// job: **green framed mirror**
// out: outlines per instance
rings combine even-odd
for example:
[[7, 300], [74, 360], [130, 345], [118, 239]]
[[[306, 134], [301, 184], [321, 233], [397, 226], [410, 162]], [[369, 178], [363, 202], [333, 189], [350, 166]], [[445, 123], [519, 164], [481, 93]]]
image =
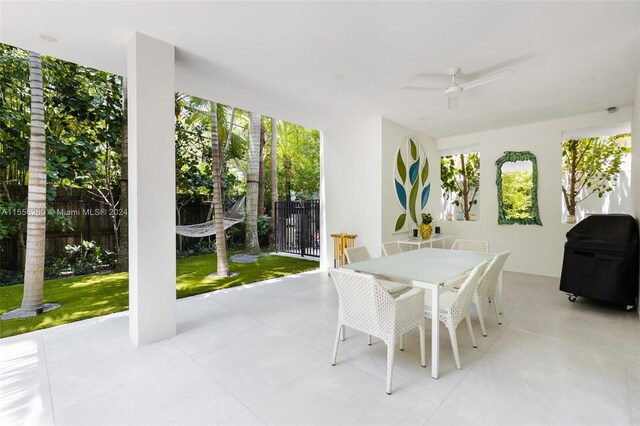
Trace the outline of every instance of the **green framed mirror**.
[[538, 186], [538, 174], [537, 163], [535, 155], [528, 151], [506, 151], [503, 156], [496, 160], [496, 176], [498, 207], [498, 224], [505, 224], [542, 225], [540, 218], [537, 198]]

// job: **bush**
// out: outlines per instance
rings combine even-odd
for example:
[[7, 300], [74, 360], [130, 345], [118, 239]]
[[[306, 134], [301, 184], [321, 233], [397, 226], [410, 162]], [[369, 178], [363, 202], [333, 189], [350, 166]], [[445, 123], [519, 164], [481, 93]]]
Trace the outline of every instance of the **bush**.
[[92, 241], [87, 241], [83, 240], [80, 245], [69, 245], [65, 246], [69, 263], [75, 275], [80, 275], [92, 273], [99, 268], [105, 267], [110, 268], [114, 266], [117, 260], [117, 255], [101, 247]]
[[52, 260], [45, 262], [44, 275], [45, 279], [49, 279], [56, 278], [60, 276], [62, 271], [66, 270], [70, 268], [69, 261], [63, 257], [59, 257]]
[[197, 243], [185, 250], [176, 250], [176, 257], [179, 258], [202, 255], [206, 254], [215, 253], [216, 251], [215, 241], [202, 241]]
[[0, 269], [0, 286], [7, 286], [12, 285], [19, 284], [23, 283], [24, 279], [23, 275], [20, 273], [15, 271]]
[[[270, 235], [271, 217], [266, 215], [258, 217], [257, 225], [259, 242], [261, 249], [268, 248], [270, 243]], [[232, 246], [244, 247], [245, 243], [245, 236], [246, 224], [245, 222], [241, 222], [229, 229], [228, 233], [230, 242]]]

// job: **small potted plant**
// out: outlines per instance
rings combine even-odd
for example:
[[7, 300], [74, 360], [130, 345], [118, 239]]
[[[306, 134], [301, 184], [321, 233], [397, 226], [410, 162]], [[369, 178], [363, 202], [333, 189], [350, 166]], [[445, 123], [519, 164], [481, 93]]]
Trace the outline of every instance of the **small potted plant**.
[[427, 213], [422, 213], [422, 222], [420, 225], [420, 234], [423, 239], [428, 239], [431, 237], [432, 233], [432, 226], [431, 224], [433, 220], [432, 215]]

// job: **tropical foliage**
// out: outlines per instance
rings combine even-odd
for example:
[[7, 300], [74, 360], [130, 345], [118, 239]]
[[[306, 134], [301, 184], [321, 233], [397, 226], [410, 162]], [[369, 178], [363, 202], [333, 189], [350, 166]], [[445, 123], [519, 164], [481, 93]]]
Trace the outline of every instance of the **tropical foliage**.
[[[92, 199], [116, 208], [107, 211], [126, 211], [126, 158], [127, 140], [125, 90], [126, 82], [119, 76], [42, 55], [43, 100], [45, 109], [47, 192], [47, 228], [69, 228], [71, 222], [50, 207], [60, 187], [84, 188], [91, 192]], [[216, 116], [219, 146], [221, 197], [223, 206], [229, 207], [246, 192], [248, 142], [249, 138], [249, 112], [216, 103], [216, 115], [207, 109], [214, 103], [178, 92], [175, 100], [176, 118], [176, 177], [177, 217], [181, 220], [181, 208], [198, 196], [211, 196], [213, 192], [213, 175], [212, 116]], [[11, 198], [9, 186], [26, 187], [29, 177], [29, 162], [31, 106], [28, 52], [0, 43], [0, 212], [13, 212], [26, 209], [26, 190], [22, 195]], [[284, 121], [276, 121], [277, 137], [271, 144], [271, 119], [263, 117], [260, 124], [259, 179], [258, 195], [262, 194], [257, 214], [270, 213], [271, 165], [263, 159], [271, 154], [271, 145], [275, 146], [280, 199], [317, 197], [319, 189], [319, 132]], [[0, 214], [0, 238], [19, 238], [23, 256], [26, 249], [26, 215]], [[111, 217], [116, 245], [108, 248], [118, 252], [120, 261], [126, 260], [126, 215]], [[215, 215], [211, 209], [209, 219]]]
[[576, 211], [576, 205], [595, 193], [600, 198], [613, 190], [616, 186], [624, 156], [630, 153], [630, 132], [611, 136], [567, 140], [562, 143], [563, 174], [562, 191], [564, 200], [568, 215], [574, 216]]
[[531, 216], [531, 210], [532, 202], [531, 198], [532, 182], [532, 171], [525, 170], [523, 171], [517, 171], [502, 173], [502, 197], [505, 216], [516, 219], [523, 219]]
[[480, 187], [480, 166], [479, 153], [475, 153], [451, 155], [441, 157], [441, 183], [444, 197], [455, 205], [461, 208], [465, 220], [470, 220], [470, 216], [471, 208], [478, 203], [477, 197]]

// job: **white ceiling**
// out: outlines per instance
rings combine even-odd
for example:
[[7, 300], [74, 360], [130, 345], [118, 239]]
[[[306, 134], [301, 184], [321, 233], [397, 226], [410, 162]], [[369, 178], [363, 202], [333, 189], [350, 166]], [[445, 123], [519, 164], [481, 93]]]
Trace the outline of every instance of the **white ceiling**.
[[[631, 105], [640, 67], [640, 2], [188, 2], [0, 1], [0, 41], [123, 75], [126, 68], [126, 43], [135, 30], [177, 46], [177, 90], [321, 129], [345, 120], [382, 115], [407, 126], [436, 137], [466, 133]], [[459, 108], [448, 112], [446, 98], [440, 92], [413, 92], [399, 90], [404, 85], [436, 85], [446, 87], [447, 79], [439, 80], [424, 74], [442, 73], [455, 64], [468, 74], [507, 66], [515, 72], [512, 76], [473, 90], [459, 100]], [[41, 40], [41, 33], [59, 38], [57, 44]], [[346, 77], [341, 80], [333, 78], [340, 73]]]

